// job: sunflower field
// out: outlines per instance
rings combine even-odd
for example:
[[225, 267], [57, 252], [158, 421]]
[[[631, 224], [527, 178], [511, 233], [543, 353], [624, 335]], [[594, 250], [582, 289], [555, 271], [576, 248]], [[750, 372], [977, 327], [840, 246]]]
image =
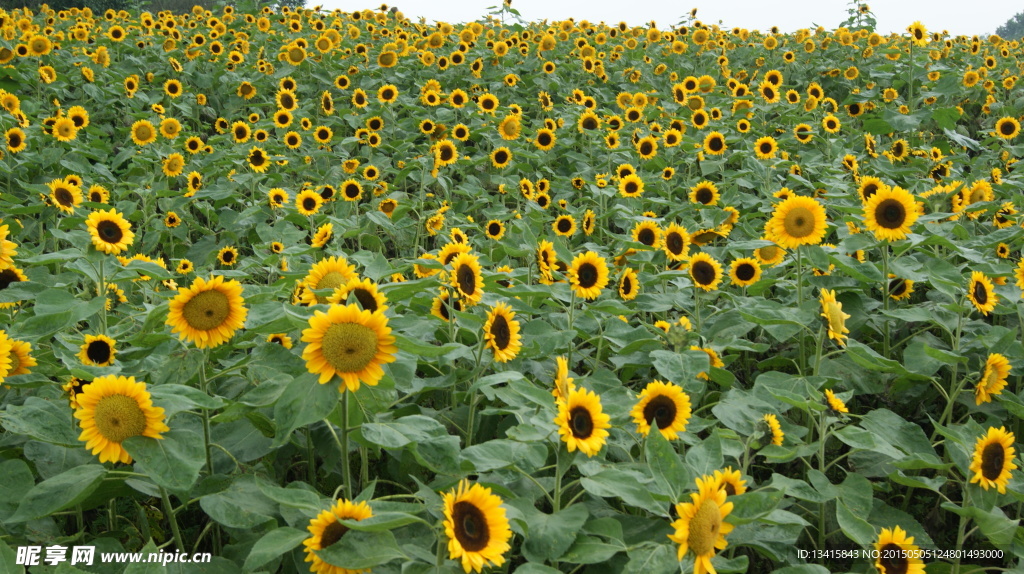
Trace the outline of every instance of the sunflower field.
[[[425, 23], [386, 6], [353, 12], [261, 7], [246, 1], [183, 13], [0, 10], [0, 462], [0, 572], [63, 573], [595, 573], [960, 574], [1024, 571], [1024, 475], [1016, 452], [1024, 414], [1023, 187], [1023, 45], [997, 37], [950, 36], [915, 22], [902, 34], [880, 35], [869, 7], [853, 3], [842, 26], [783, 33], [704, 25], [692, 13], [674, 26], [525, 21], [508, 3], [469, 24]], [[162, 563], [126, 563], [124, 551], [164, 556]], [[81, 546], [95, 549], [95, 560], [73, 560]]]

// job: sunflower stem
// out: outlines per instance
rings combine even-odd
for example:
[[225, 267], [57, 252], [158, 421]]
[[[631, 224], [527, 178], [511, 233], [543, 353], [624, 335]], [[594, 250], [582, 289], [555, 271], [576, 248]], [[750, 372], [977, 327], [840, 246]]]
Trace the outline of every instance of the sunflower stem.
[[[97, 296], [101, 297], [105, 295], [105, 287], [104, 264], [105, 257], [101, 254], [98, 264], [97, 281]], [[100, 313], [101, 325], [101, 334], [106, 335], [107, 333], [107, 326], [106, 305], [105, 303]]]
[[574, 321], [575, 297], [576, 299], [575, 290], [570, 289], [570, 300], [568, 310], [568, 318], [567, 316], [568, 326], [567, 330], [572, 337], [569, 343], [567, 357], [567, 364], [571, 366], [572, 362], [572, 356], [575, 344], [574, 344], [576, 336], [573, 325]]
[[186, 551], [172, 506], [167, 491], [161, 486], [160, 490], [164, 512], [168, 520], [176, 547], [182, 552]]
[[823, 344], [827, 332], [823, 324], [820, 328], [817, 336], [815, 361], [812, 375], [817, 376], [818, 375], [822, 358]]
[[[825, 458], [826, 453], [827, 431], [827, 411], [822, 413], [819, 423], [819, 451], [818, 456], [819, 470], [824, 474], [827, 469], [827, 464]], [[821, 508], [818, 517], [818, 549], [824, 549], [827, 538], [825, 530], [825, 507], [828, 501], [822, 501]]]
[[[798, 245], [796, 248], [796, 262], [797, 272], [796, 283], [797, 293], [798, 311], [802, 309], [803, 299], [802, 272], [802, 251]], [[799, 352], [800, 360], [799, 367], [802, 374], [806, 369], [806, 357], [804, 337], [800, 335], [799, 342]]]
[[[211, 476], [214, 472], [212, 464], [211, 433], [210, 430], [210, 417], [208, 409], [201, 409], [203, 426], [204, 440], [204, 449], [205, 453], [207, 474]], [[206, 365], [209, 359], [209, 351], [204, 349], [199, 371], [199, 376], [200, 390], [205, 394], [209, 395], [208, 382], [206, 374]]]
[[349, 455], [349, 438], [348, 434], [349, 420], [349, 397], [350, 391], [346, 390], [342, 395], [342, 417], [341, 440], [341, 455], [346, 498], [352, 501], [352, 490], [351, 475]]
[[310, 484], [316, 486], [316, 475], [315, 458], [313, 446], [312, 433], [308, 426], [306, 429], [306, 445], [307, 467], [307, 479]]
[[[965, 515], [960, 515], [957, 533], [957, 539], [955, 548], [963, 548], [963, 544], [965, 540], [966, 528], [969, 518]], [[951, 574], [960, 574], [961, 558], [958, 553], [953, 562]], [[970, 506], [970, 490], [964, 487], [964, 498], [962, 507], [966, 508]]]
[[561, 508], [561, 484], [563, 471], [561, 461], [561, 446], [559, 443], [556, 447], [555, 483], [553, 493], [553, 505], [552, 514], [559, 512]]
[[[888, 313], [890, 300], [889, 277], [889, 245], [886, 243], [882, 245], [882, 261], [883, 269], [882, 286], [883, 310]], [[889, 359], [890, 347], [890, 327], [888, 315], [883, 315], [883, 351], [882, 356]]]

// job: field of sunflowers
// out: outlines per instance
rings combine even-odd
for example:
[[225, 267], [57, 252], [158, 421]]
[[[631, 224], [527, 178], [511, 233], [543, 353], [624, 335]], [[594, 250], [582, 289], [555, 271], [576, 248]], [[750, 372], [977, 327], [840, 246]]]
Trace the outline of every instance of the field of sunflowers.
[[[183, 13], [0, 10], [0, 487], [0, 572], [63, 573], [568, 573], [965, 574], [1024, 571], [1024, 478], [1016, 458], [1024, 411], [1024, 303], [1022, 139], [1024, 46], [998, 37], [954, 37], [914, 22], [901, 34], [879, 35], [869, 7], [854, 4], [841, 27], [782, 33], [703, 25], [692, 12], [675, 26], [526, 21], [508, 4], [467, 25], [413, 21], [387, 6], [352, 12], [261, 8], [243, 3]], [[102, 552], [211, 553], [212, 563], [160, 565], [47, 561], [51, 549], [83, 546]]]

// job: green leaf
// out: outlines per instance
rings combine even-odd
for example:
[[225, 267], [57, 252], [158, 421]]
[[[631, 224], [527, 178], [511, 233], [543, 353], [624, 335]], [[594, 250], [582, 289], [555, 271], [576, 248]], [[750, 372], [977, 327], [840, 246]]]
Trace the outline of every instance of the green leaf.
[[352, 520], [340, 520], [339, 522], [353, 530], [372, 532], [377, 532], [391, 530], [410, 524], [418, 522], [430, 525], [421, 518], [409, 513], [392, 511], [385, 511], [383, 512], [377, 512], [371, 517], [360, 521]]
[[577, 504], [550, 515], [539, 512], [529, 518], [529, 532], [524, 543], [524, 551], [535, 557], [539, 557], [548, 560], [559, 560], [574, 542], [577, 534], [590, 515], [583, 504]]
[[40, 441], [68, 447], [81, 447], [85, 444], [78, 440], [80, 431], [76, 431], [78, 424], [72, 425], [72, 418], [70, 408], [66, 406], [59, 406], [54, 402], [35, 397], [28, 397], [22, 405], [8, 405], [7, 410], [0, 414], [0, 423], [8, 432], [28, 436]]
[[667, 505], [656, 501], [653, 497], [648, 486], [640, 482], [638, 473], [631, 473], [618, 469], [609, 467], [595, 474], [581, 478], [580, 483], [586, 491], [594, 496], [612, 498], [620, 498], [629, 505], [648, 510], [659, 516], [667, 516]]
[[[129, 564], [125, 569], [124, 574], [165, 574], [166, 571], [162, 564], [158, 563], [141, 562]], [[158, 553], [158, 548], [151, 538], [139, 551], [148, 557], [149, 554]]]
[[4, 522], [14, 513], [25, 496], [35, 485], [35, 479], [31, 469], [25, 461], [18, 459], [10, 459], [0, 463], [0, 477], [4, 477], [0, 484], [0, 522]]
[[687, 472], [680, 460], [680, 456], [669, 442], [655, 426], [648, 434], [645, 440], [646, 459], [653, 476], [663, 492], [669, 495], [671, 501], [679, 501], [682, 497], [682, 493], [692, 481], [692, 477]]
[[307, 372], [292, 380], [275, 405], [274, 416], [278, 431], [272, 446], [276, 448], [285, 444], [294, 430], [323, 419], [330, 414], [340, 399], [337, 381], [329, 381], [325, 384], [318, 384], [318, 377]]
[[260, 486], [261, 481], [252, 475], [239, 475], [226, 490], [214, 493], [200, 498], [200, 504], [204, 512], [217, 522], [227, 527], [251, 530], [272, 520], [277, 510], [276, 504], [262, 493]]
[[1006, 548], [1012, 544], [1020, 520], [1010, 520], [999, 507], [994, 507], [987, 511], [975, 506], [964, 508], [951, 503], [943, 503], [941, 507], [956, 514], [970, 518], [976, 523], [980, 530], [988, 539], [990, 543], [999, 548]]
[[299, 545], [309, 537], [309, 532], [288, 527], [279, 527], [269, 532], [257, 541], [253, 546], [243, 565], [244, 570], [251, 571], [267, 563], [276, 558], [283, 556]]
[[721, 442], [718, 433], [713, 433], [709, 437], [699, 444], [690, 448], [686, 454], [686, 463], [692, 473], [692, 476], [700, 476], [713, 474], [714, 470], [720, 470], [724, 464]]
[[544, 465], [549, 450], [546, 445], [535, 443], [527, 443], [503, 439], [494, 439], [481, 444], [473, 445], [462, 450], [461, 459], [470, 463], [476, 472], [487, 472], [515, 465], [528, 473]]
[[24, 566], [16, 565], [16, 552], [2, 540], [0, 540], [0, 574], [24, 574], [25, 571]]
[[607, 562], [613, 556], [619, 552], [627, 550], [625, 546], [608, 544], [603, 542], [598, 538], [588, 536], [580, 534], [572, 545], [561, 557], [558, 561], [574, 564], [598, 564]]
[[198, 478], [200, 469], [205, 465], [204, 441], [202, 437], [195, 432], [184, 429], [175, 429], [162, 434], [162, 440], [139, 436], [128, 438], [121, 444], [135, 460], [135, 471], [148, 475], [156, 484], [172, 491], [188, 491]]
[[35, 485], [25, 496], [15, 513], [8, 522], [23, 522], [47, 516], [80, 503], [99, 487], [107, 471], [103, 466], [92, 464], [77, 467]]
[[837, 513], [837, 520], [841, 529], [848, 538], [864, 548], [868, 547], [873, 543], [875, 536], [874, 528], [864, 519], [852, 512], [843, 500], [839, 500], [836, 505]]
[[351, 570], [366, 569], [381, 565], [396, 559], [410, 560], [399, 548], [396, 540], [391, 531], [373, 532], [348, 531], [339, 541], [327, 548], [316, 552], [321, 559], [334, 566]]
[[373, 444], [386, 448], [401, 448], [411, 443], [418, 443], [429, 442], [431, 439], [448, 435], [445, 429], [437, 420], [421, 415], [411, 415], [396, 420], [377, 423], [365, 423], [362, 427], [361, 431], [363, 438]]
[[679, 562], [677, 556], [677, 548], [668, 544], [657, 544], [652, 549], [650, 544], [635, 547], [628, 554], [630, 559], [622, 574], [669, 574], [679, 571]]

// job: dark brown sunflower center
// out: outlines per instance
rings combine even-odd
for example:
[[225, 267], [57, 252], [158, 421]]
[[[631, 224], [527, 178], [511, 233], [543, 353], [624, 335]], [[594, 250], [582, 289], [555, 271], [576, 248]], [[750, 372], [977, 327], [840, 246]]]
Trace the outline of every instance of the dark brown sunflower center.
[[979, 305], [983, 305], [987, 304], [988, 299], [988, 295], [987, 288], [980, 280], [974, 283], [973, 294], [975, 299]]
[[653, 152], [653, 148], [650, 142], [643, 142], [640, 147], [640, 154], [643, 156], [649, 155]]
[[227, 295], [217, 290], [207, 290], [195, 295], [184, 305], [182, 313], [185, 320], [191, 328], [202, 331], [207, 331], [222, 326], [230, 314], [231, 306]]
[[623, 295], [630, 295], [633, 291], [633, 283], [631, 277], [627, 275], [623, 279], [621, 285], [621, 290]]
[[638, 191], [638, 185], [635, 181], [630, 181], [625, 184], [625, 190], [628, 195], [635, 195]]
[[108, 243], [119, 243], [123, 237], [123, 232], [120, 226], [116, 222], [108, 220], [98, 222], [97, 229], [99, 235], [102, 240]]
[[135, 398], [119, 394], [115, 394], [100, 399], [95, 407], [94, 415], [96, 427], [100, 434], [109, 441], [119, 444], [129, 437], [138, 436], [144, 433], [146, 429], [146, 415]]
[[702, 188], [697, 191], [695, 196], [698, 202], [706, 205], [711, 203], [713, 200], [713, 194], [711, 190], [707, 188]]
[[891, 295], [897, 297], [901, 295], [906, 292], [907, 288], [906, 282], [902, 279], [898, 278], [890, 281], [889, 286], [889, 291]]
[[499, 350], [504, 350], [509, 346], [511, 339], [511, 335], [509, 323], [505, 317], [497, 314], [491, 324], [490, 333], [493, 337], [494, 346]]
[[773, 150], [772, 144], [768, 142], [765, 142], [760, 145], [760, 152], [764, 155], [770, 154]]
[[250, 162], [255, 166], [261, 166], [267, 161], [261, 150], [255, 150], [250, 156]]
[[368, 290], [361, 288], [356, 288], [349, 294], [355, 297], [363, 309], [368, 310], [371, 312], [375, 312], [378, 308], [377, 300]]
[[736, 267], [735, 271], [736, 277], [742, 281], [748, 281], [752, 280], [756, 273], [756, 269], [752, 264], [748, 263], [743, 263]]
[[321, 536], [320, 548], [325, 549], [338, 542], [350, 529], [338, 522], [333, 522], [325, 527], [322, 535]]
[[903, 226], [906, 219], [906, 210], [903, 204], [899, 201], [895, 199], [887, 199], [879, 204], [874, 212], [879, 225], [888, 229], [897, 229]]
[[677, 407], [674, 401], [669, 397], [662, 395], [658, 395], [649, 401], [642, 411], [645, 419], [649, 425], [656, 423], [659, 429], [663, 429], [672, 425], [675, 420], [677, 412]]
[[452, 515], [455, 537], [466, 552], [478, 552], [487, 547], [490, 537], [489, 528], [485, 514], [473, 503], [466, 501], [460, 501], [453, 504]]
[[1014, 133], [1015, 127], [1013, 123], [1008, 121], [999, 123], [999, 132], [1005, 136], [1009, 136]]
[[597, 123], [596, 119], [591, 117], [586, 117], [581, 124], [584, 129], [591, 130], [597, 128]]
[[86, 350], [87, 357], [93, 362], [97, 364], [103, 365], [109, 362], [111, 358], [112, 352], [110, 345], [106, 342], [101, 340], [90, 342]]
[[557, 223], [557, 228], [559, 232], [564, 233], [569, 233], [572, 228], [572, 221], [566, 218], [560, 218]]
[[67, 189], [63, 187], [58, 187], [54, 192], [54, 199], [61, 205], [65, 207], [69, 207], [73, 206], [73, 194]]
[[382, 99], [387, 100], [394, 98], [394, 93], [391, 89], [387, 89], [383, 91], [382, 90], [381, 95]]
[[885, 574], [906, 574], [908, 570], [909, 564], [907, 559], [903, 553], [903, 549], [897, 543], [889, 542], [880, 549], [880, 554], [879, 563], [883, 566]]
[[597, 283], [599, 275], [598, 270], [594, 264], [590, 263], [584, 263], [578, 268], [577, 275], [579, 285], [584, 288], [591, 288]]
[[540, 133], [537, 138], [538, 143], [542, 146], [546, 146], [550, 145], [551, 141], [551, 136], [546, 133]]
[[724, 143], [722, 139], [717, 137], [713, 138], [709, 141], [709, 149], [716, 152], [721, 151], [724, 147]]
[[308, 197], [303, 199], [303, 206], [304, 210], [309, 211], [313, 211], [316, 207], [316, 200], [310, 197]]
[[0, 290], [6, 289], [10, 284], [21, 281], [19, 277], [14, 271], [13, 269], [9, 268], [8, 269], [0, 270]]
[[475, 294], [477, 290], [477, 278], [475, 270], [468, 265], [464, 264], [459, 266], [456, 272], [456, 278], [460, 291], [467, 296], [471, 296]]
[[637, 235], [637, 240], [641, 243], [645, 245], [650, 246], [654, 245], [656, 240], [656, 236], [655, 231], [649, 228], [641, 229]]
[[451, 160], [454, 155], [454, 149], [450, 146], [442, 146], [440, 152], [440, 156], [441, 160], [446, 162]]
[[572, 409], [569, 414], [569, 425], [574, 437], [580, 439], [587, 439], [592, 435], [594, 428], [593, 420], [590, 411], [586, 408], [582, 406], [577, 406]]
[[489, 235], [493, 236], [497, 236], [501, 231], [501, 225], [496, 222], [491, 222], [488, 227], [488, 231]]
[[347, 198], [357, 198], [360, 194], [359, 187], [355, 184], [350, 184], [345, 187], [344, 193]]
[[666, 235], [665, 242], [667, 249], [674, 255], [678, 255], [682, 254], [684, 247], [684, 242], [681, 234], [675, 232], [671, 232]]
[[711, 285], [715, 280], [716, 276], [716, 272], [713, 265], [705, 261], [698, 261], [691, 266], [691, 272], [695, 280], [701, 285]]
[[1005, 455], [1005, 451], [1003, 445], [999, 443], [991, 443], [984, 448], [981, 455], [981, 472], [985, 479], [992, 480], [996, 480], [1002, 473], [1004, 467]]
[[864, 188], [863, 193], [863, 197], [865, 201], [873, 196], [878, 190], [878, 185], [875, 183], [868, 183]]

